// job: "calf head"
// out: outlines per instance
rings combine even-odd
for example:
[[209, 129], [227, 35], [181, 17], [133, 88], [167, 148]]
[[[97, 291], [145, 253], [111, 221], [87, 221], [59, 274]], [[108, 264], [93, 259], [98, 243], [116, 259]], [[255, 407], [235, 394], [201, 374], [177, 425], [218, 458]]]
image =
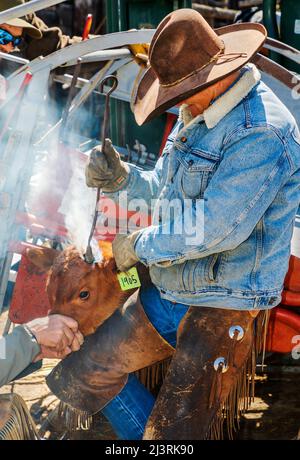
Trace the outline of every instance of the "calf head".
[[28, 249], [27, 254], [28, 258], [37, 266], [42, 270], [49, 272], [47, 287], [47, 291], [51, 307], [51, 313], [57, 313], [72, 317], [78, 322], [80, 331], [85, 335], [92, 334], [107, 318], [113, 314], [116, 309], [124, 303], [127, 295], [122, 292], [117, 277], [117, 271], [114, 259], [112, 255], [112, 250], [111, 243], [101, 241], [100, 246], [103, 256], [102, 262], [97, 264], [87, 264], [80, 253], [73, 246], [61, 252], [51, 249], [44, 248], [34, 249]]

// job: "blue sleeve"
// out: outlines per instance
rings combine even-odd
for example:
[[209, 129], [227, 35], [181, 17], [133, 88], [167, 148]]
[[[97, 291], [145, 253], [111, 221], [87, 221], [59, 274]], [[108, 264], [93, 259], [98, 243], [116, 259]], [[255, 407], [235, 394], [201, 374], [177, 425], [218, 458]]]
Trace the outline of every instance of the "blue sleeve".
[[110, 193], [104, 193], [105, 196], [112, 199], [117, 202], [120, 197], [120, 192], [127, 191], [127, 199], [128, 201], [136, 199], [140, 199], [144, 200], [150, 211], [151, 207], [151, 200], [156, 199], [158, 195], [160, 185], [163, 166], [164, 161], [165, 157], [160, 157], [157, 162], [155, 168], [151, 171], [146, 171], [135, 165], [128, 163], [130, 170], [129, 176], [123, 187], [118, 192]]
[[[167, 227], [170, 223], [150, 226], [142, 230], [135, 244], [135, 251], [140, 260], [147, 265], [155, 264], [163, 266], [168, 266], [188, 260], [204, 257], [216, 253], [234, 249], [248, 238], [259, 221], [291, 174], [291, 166], [285, 144], [272, 128], [264, 127], [240, 128], [223, 149], [222, 159], [205, 192], [203, 200], [197, 200], [200, 209], [197, 214], [197, 203], [191, 205], [192, 222], [196, 223], [195, 227], [202, 229], [194, 243], [190, 237], [190, 228], [183, 227], [182, 234], [176, 234], [175, 229], [182, 219], [182, 215], [176, 217], [171, 224], [171, 231], [168, 235]], [[201, 201], [203, 206], [203, 213], [201, 213]]]
[[120, 199], [120, 192], [127, 191], [127, 200], [142, 199], [147, 203], [148, 209], [151, 210], [159, 193], [162, 186], [162, 172], [168, 168], [168, 156], [166, 155], [172, 147], [175, 138], [181, 128], [182, 128], [183, 124], [181, 120], [178, 119], [172, 131], [167, 140], [162, 154], [152, 171], [146, 171], [135, 165], [127, 163], [130, 169], [129, 177], [120, 190], [114, 193], [104, 193], [105, 196], [112, 199], [116, 202]]

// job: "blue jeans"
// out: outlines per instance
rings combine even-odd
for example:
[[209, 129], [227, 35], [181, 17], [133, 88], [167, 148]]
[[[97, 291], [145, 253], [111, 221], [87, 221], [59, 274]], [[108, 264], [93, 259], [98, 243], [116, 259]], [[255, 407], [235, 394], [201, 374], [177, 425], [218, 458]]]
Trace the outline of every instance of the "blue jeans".
[[[142, 438], [147, 420], [151, 412], [155, 402], [153, 395], [141, 384], [135, 375], [130, 374], [127, 383], [123, 389], [102, 411], [103, 415], [108, 419], [119, 439], [128, 440], [138, 440]], [[168, 301], [161, 298], [158, 290], [153, 286], [149, 288], [141, 289], [140, 294], [141, 301], [145, 311], [149, 319], [156, 329], [172, 346], [176, 347], [176, 334], [179, 323], [189, 308], [187, 305], [179, 304]]]

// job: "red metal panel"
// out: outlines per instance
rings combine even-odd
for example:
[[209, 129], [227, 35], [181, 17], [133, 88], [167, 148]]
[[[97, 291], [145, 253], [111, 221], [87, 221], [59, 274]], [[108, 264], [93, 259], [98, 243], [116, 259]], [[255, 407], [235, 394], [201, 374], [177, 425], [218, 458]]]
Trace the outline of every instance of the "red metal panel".
[[50, 310], [50, 306], [46, 291], [46, 286], [47, 274], [40, 272], [38, 268], [29, 261], [26, 256], [23, 255], [21, 259], [20, 265], [18, 270], [16, 282], [9, 312], [9, 318], [13, 323], [22, 324], [27, 322], [35, 318], [46, 316]]
[[284, 282], [285, 289], [293, 291], [300, 292], [300, 258], [297, 257], [293, 255], [291, 255], [289, 262], [289, 268], [286, 276]]
[[294, 337], [300, 334], [300, 315], [295, 313], [291, 311], [280, 307], [276, 307], [271, 314], [268, 330], [266, 346], [266, 350], [270, 352], [287, 353], [291, 353], [296, 344], [292, 341]]
[[299, 313], [292, 311], [292, 307], [300, 307], [300, 260], [298, 257], [291, 255], [289, 263], [289, 268], [284, 281], [284, 286], [285, 288], [282, 293], [282, 305], [286, 308], [282, 308], [281, 305], [272, 310], [268, 329], [266, 349], [271, 352], [290, 353], [295, 346], [292, 340], [295, 336], [300, 334], [300, 317]]
[[300, 292], [295, 292], [288, 290], [283, 290], [282, 295], [282, 299], [281, 303], [290, 307], [300, 307]]

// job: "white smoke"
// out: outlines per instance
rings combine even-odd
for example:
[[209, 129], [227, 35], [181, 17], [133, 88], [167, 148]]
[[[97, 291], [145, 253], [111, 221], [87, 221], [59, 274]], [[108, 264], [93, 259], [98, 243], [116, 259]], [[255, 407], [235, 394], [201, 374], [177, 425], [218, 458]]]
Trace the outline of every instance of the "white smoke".
[[[31, 180], [29, 194], [27, 202], [27, 210], [43, 222], [43, 219], [51, 220], [51, 227], [54, 235], [59, 233], [59, 229], [60, 225], [65, 226], [68, 232], [68, 244], [74, 245], [80, 252], [85, 253], [92, 225], [94, 214], [97, 194], [96, 190], [87, 187], [85, 181], [85, 169], [87, 157], [76, 149], [66, 148], [56, 140], [52, 139], [51, 146], [45, 151], [41, 153], [40, 157], [35, 166], [35, 172]], [[99, 262], [99, 253], [97, 260]]]
[[71, 242], [81, 251], [85, 252], [93, 220], [96, 200], [96, 191], [87, 187], [85, 181], [85, 164], [78, 156], [74, 155], [71, 162], [72, 175], [61, 204], [59, 210], [65, 217], [65, 224], [67, 228]]
[[[6, 99], [9, 114], [12, 106], [18, 104], [16, 115], [12, 118], [10, 142], [4, 140], [0, 148], [0, 195], [2, 191], [14, 196], [16, 187], [22, 191], [19, 210], [25, 214], [25, 227], [32, 230], [32, 234], [27, 231], [26, 240], [32, 242], [32, 236], [39, 234], [43, 237], [60, 241], [61, 234], [64, 242], [75, 245], [83, 254], [86, 250], [94, 214], [96, 199], [96, 190], [90, 189], [85, 185], [85, 166], [88, 158], [74, 147], [65, 147], [59, 140], [59, 128], [52, 130], [50, 135], [45, 137], [45, 132], [59, 120], [60, 112], [57, 106], [60, 102], [59, 98], [55, 97], [51, 100], [50, 94], [54, 91], [48, 92], [49, 68], [33, 77], [22, 100], [13, 94], [9, 94]], [[79, 144], [77, 133], [69, 128], [74, 128], [85, 124], [86, 117], [91, 115], [83, 105], [74, 114], [75, 121], [72, 116], [67, 126], [68, 140], [68, 145], [75, 146]], [[17, 239], [12, 233], [12, 227], [14, 220], [14, 210], [11, 210], [11, 222], [0, 212], [0, 249], [4, 255], [8, 249], [8, 240]], [[21, 148], [15, 149], [17, 135], [20, 139]], [[5, 154], [10, 160], [7, 171], [6, 166], [7, 162], [2, 161]], [[6, 119], [2, 111], [2, 119], [0, 125], [5, 126]], [[67, 228], [67, 241], [61, 228]], [[29, 142], [23, 146], [23, 138], [27, 138]], [[1, 220], [7, 220], [7, 224], [1, 226]], [[8, 172], [10, 181], [7, 180]], [[30, 184], [28, 180], [31, 175]]]

